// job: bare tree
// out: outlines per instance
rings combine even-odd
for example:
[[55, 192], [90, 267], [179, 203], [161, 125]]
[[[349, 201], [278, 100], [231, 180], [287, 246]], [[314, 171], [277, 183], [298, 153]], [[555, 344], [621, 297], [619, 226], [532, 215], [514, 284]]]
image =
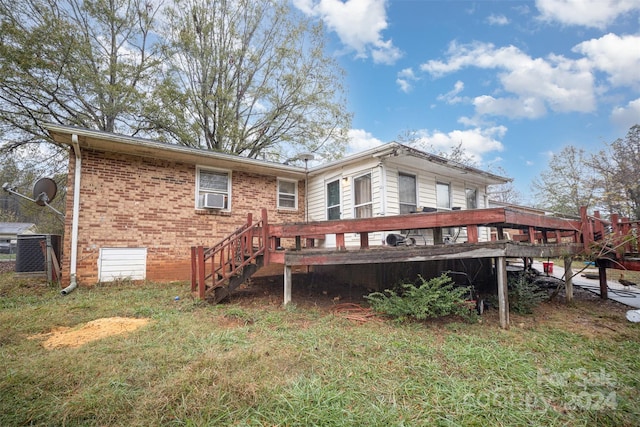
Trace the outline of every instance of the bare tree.
[[557, 213], [569, 215], [578, 215], [580, 206], [585, 206], [591, 209], [597, 207], [600, 201], [598, 172], [587, 163], [587, 155], [583, 149], [572, 146], [566, 146], [558, 153], [553, 155], [546, 169], [533, 181], [532, 186], [537, 206]]
[[630, 128], [624, 139], [617, 139], [607, 146], [607, 148], [592, 156], [589, 163], [600, 173], [601, 178], [600, 183], [604, 190], [604, 201], [610, 212], [618, 213], [636, 219], [640, 219], [640, 125], [636, 124]]

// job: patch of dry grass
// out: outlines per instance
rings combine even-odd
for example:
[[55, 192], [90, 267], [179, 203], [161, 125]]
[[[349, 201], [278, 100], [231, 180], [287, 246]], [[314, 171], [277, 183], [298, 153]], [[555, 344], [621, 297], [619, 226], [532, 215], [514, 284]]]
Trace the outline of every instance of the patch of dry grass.
[[[624, 320], [624, 307], [595, 300], [580, 300], [570, 307], [560, 303], [544, 303], [531, 316], [512, 315], [512, 328], [501, 331], [496, 310], [489, 310], [476, 325], [439, 320], [424, 323], [352, 322], [336, 314], [328, 307], [304, 303], [283, 308], [272, 304], [270, 295], [213, 306], [191, 299], [187, 284], [122, 284], [79, 289], [66, 297], [59, 296], [58, 289], [15, 281], [11, 275], [0, 275], [0, 425], [117, 425], [126, 426], [169, 425], [372, 425], [638, 425], [640, 421], [640, 383], [638, 349], [640, 326]], [[44, 348], [41, 342], [27, 337], [108, 317], [149, 318], [150, 324], [126, 334], [110, 336], [76, 347]]]

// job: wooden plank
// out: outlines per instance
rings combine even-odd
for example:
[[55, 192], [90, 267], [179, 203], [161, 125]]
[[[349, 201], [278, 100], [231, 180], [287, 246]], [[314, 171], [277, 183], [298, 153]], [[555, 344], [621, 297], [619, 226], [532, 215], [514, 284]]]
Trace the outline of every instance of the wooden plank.
[[345, 237], [344, 233], [336, 233], [336, 246], [337, 250], [341, 251], [345, 251], [346, 249], [345, 241]]
[[478, 226], [476, 225], [468, 225], [467, 228], [467, 241], [470, 243], [477, 243], [479, 239]]
[[270, 226], [270, 234], [281, 237], [288, 237], [316, 235], [386, 231], [392, 231], [404, 229], [426, 229], [438, 227], [461, 227], [471, 225], [485, 225], [502, 223], [505, 219], [503, 208], [493, 208], [489, 209], [465, 210], [445, 212], [421, 213], [370, 218], [312, 222], [308, 223], [276, 224]]
[[529, 226], [528, 229], [528, 239], [529, 243], [533, 243], [532, 244], [536, 242], [536, 231], [534, 227], [533, 226]]
[[339, 265], [372, 264], [402, 262], [418, 262], [450, 259], [473, 258], [491, 258], [497, 256], [505, 256], [505, 248], [476, 248], [468, 250], [461, 249], [451, 250], [452, 245], [441, 245], [434, 247], [424, 247], [420, 250], [415, 247], [371, 248], [369, 250], [325, 251], [310, 250], [298, 252], [289, 251], [285, 252], [285, 263], [291, 265]]
[[580, 221], [570, 219], [554, 217], [550, 216], [533, 214], [505, 208], [505, 226], [510, 226], [506, 228], [520, 228], [517, 226], [532, 226], [538, 229], [555, 230], [569, 230], [573, 231], [580, 228]]
[[509, 312], [508, 289], [507, 282], [506, 257], [499, 257], [495, 259], [496, 265], [498, 288], [499, 312], [500, 324], [503, 329], [509, 329]]
[[292, 295], [291, 291], [292, 287], [292, 270], [291, 265], [284, 265], [284, 291], [283, 289], [284, 298], [283, 305], [287, 306], [286, 305], [291, 302], [292, 298], [291, 295]]

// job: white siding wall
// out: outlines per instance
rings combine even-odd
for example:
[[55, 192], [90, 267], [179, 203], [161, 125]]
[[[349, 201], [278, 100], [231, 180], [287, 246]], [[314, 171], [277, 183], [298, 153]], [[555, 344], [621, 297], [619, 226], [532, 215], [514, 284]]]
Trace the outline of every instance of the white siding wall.
[[[484, 185], [442, 174], [436, 174], [427, 170], [408, 166], [401, 157], [381, 160], [376, 158], [364, 159], [356, 163], [327, 171], [309, 178], [309, 221], [326, 221], [326, 184], [336, 179], [340, 179], [341, 201], [341, 219], [349, 219], [354, 217], [353, 178], [366, 173], [371, 173], [372, 180], [373, 216], [387, 216], [400, 214], [398, 180], [399, 172], [416, 176], [418, 211], [423, 207], [436, 207], [436, 182], [450, 183], [451, 199], [451, 206], [466, 209], [466, 188], [476, 188], [478, 195], [478, 208], [485, 208], [486, 189]], [[433, 244], [433, 234], [431, 230], [415, 231], [417, 244]], [[369, 235], [370, 245], [382, 244], [388, 233], [377, 232]], [[345, 243], [349, 246], [359, 246], [359, 235], [355, 233], [345, 234]], [[479, 231], [479, 241], [489, 240], [490, 236], [489, 229], [481, 227]], [[333, 239], [328, 238], [329, 246], [333, 244]], [[463, 229], [462, 235], [467, 236]], [[322, 245], [326, 242], [318, 242]]]

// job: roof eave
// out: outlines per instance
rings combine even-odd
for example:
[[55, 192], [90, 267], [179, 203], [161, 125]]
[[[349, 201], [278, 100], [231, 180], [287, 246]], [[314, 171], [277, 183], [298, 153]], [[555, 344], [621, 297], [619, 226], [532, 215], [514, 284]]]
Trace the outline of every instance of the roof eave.
[[152, 140], [93, 130], [64, 125], [46, 124], [45, 128], [49, 131], [51, 138], [57, 143], [72, 146], [72, 135], [77, 135], [80, 147], [86, 149], [125, 154], [197, 165], [224, 168], [234, 170], [288, 178], [304, 179], [305, 173], [304, 168], [265, 161], [178, 145], [174, 145]]

